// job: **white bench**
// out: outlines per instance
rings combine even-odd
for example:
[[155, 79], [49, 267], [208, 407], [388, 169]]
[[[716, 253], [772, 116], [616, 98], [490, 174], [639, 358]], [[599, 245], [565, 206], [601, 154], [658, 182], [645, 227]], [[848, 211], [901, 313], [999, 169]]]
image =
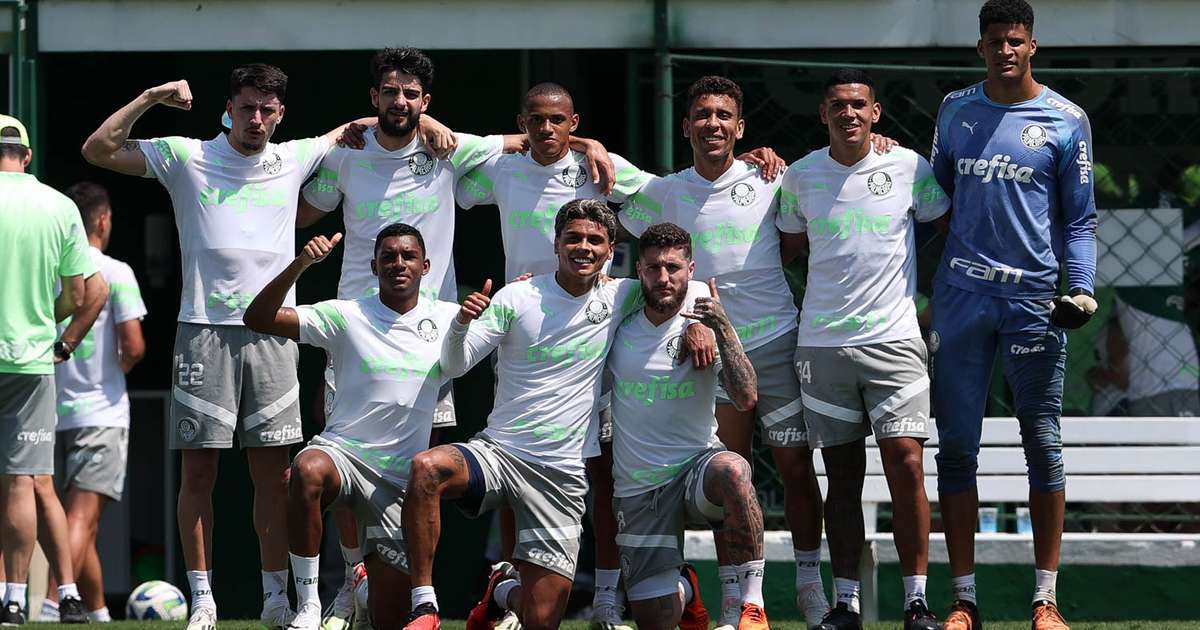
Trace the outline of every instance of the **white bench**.
[[[1200, 418], [1104, 417], [1068, 417], [1062, 419], [1063, 458], [1067, 477], [1066, 497], [1069, 502], [1200, 502]], [[1200, 565], [1200, 535], [1071, 533], [1063, 536], [1062, 564], [1132, 564], [1166, 566]], [[1028, 493], [1024, 453], [1016, 418], [987, 418], [984, 422], [979, 459], [978, 490], [980, 503], [1027, 503]], [[878, 619], [877, 563], [898, 562], [891, 533], [877, 531], [878, 504], [891, 502], [879, 452], [873, 438], [868, 438], [868, 452], [863, 500], [867, 544], [861, 564], [863, 613], [866, 621]], [[1029, 534], [977, 534], [977, 564], [1032, 562], [1032, 540]], [[931, 502], [937, 502], [936, 430], [933, 426], [924, 454], [926, 489]], [[714, 558], [710, 532], [687, 532], [685, 557], [700, 559]], [[767, 532], [767, 560], [793, 560], [789, 532]], [[930, 562], [947, 562], [943, 535], [931, 535]], [[813, 458], [823, 493], [827, 487], [822, 458], [818, 452]]]

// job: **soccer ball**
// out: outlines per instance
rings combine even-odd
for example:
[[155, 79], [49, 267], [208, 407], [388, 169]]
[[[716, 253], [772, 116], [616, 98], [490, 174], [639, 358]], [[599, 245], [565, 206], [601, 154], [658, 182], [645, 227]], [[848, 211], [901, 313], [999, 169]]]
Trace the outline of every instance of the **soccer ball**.
[[126, 609], [126, 618], [132, 620], [183, 620], [187, 618], [188, 610], [187, 602], [182, 592], [170, 583], [158, 580], [143, 583], [135, 588], [128, 598]]

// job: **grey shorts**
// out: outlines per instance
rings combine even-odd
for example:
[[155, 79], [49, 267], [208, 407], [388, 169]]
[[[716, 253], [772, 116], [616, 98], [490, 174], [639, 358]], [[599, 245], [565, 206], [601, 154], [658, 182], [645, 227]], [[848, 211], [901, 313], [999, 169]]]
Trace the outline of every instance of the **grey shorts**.
[[335, 465], [340, 477], [340, 493], [331, 506], [346, 507], [354, 514], [358, 529], [358, 536], [364, 557], [376, 553], [385, 563], [406, 574], [410, 573], [406, 547], [403, 537], [402, 516], [404, 489], [386, 479], [376, 470], [346, 452], [343, 447], [316, 435], [302, 452], [309, 450], [318, 450], [327, 455]]
[[[762, 428], [761, 440], [765, 446], [776, 447], [807, 448], [808, 442], [801, 400], [801, 390], [793, 364], [798, 331], [794, 329], [746, 353], [757, 374], [758, 384], [758, 401], [755, 411]], [[729, 403], [730, 399], [719, 384], [716, 397], [719, 403]]]
[[454, 445], [473, 454], [483, 474], [483, 495], [476, 505], [459, 502], [460, 509], [473, 518], [506, 504], [514, 510], [516, 528], [516, 543], [513, 554], [514, 559], [537, 565], [573, 580], [579, 551], [588, 482], [584, 474], [576, 475], [520, 459], [486, 438], [477, 436], [465, 444]]
[[[433, 429], [446, 428], [457, 426], [454, 396], [453, 392], [452, 381], [448, 381], [439, 389], [439, 399], [434, 412], [432, 425]], [[332, 359], [329, 359], [324, 373], [325, 388], [324, 397], [324, 411], [327, 421], [332, 413], [334, 400], [336, 396], [336, 386]]]
[[1190, 417], [1200, 415], [1200, 394], [1194, 389], [1180, 389], [1167, 391], [1139, 399], [1132, 399], [1128, 401], [1129, 416]]
[[169, 445], [171, 449], [214, 448], [230, 448], [236, 431], [241, 448], [293, 445], [302, 440], [297, 373], [298, 349], [294, 341], [255, 332], [241, 326], [210, 326], [179, 322], [176, 335], [173, 364], [175, 368]]
[[804, 410], [811, 448], [830, 447], [849, 443], [874, 433], [877, 439], [904, 437], [927, 439], [930, 408], [930, 382], [927, 371], [927, 351], [923, 339], [915, 338], [858, 346], [836, 347], [798, 347], [795, 354], [796, 372], [802, 384]]
[[54, 471], [54, 453], [55, 431], [57, 422], [55, 381], [53, 375], [33, 375], [0, 373], [0, 440], [4, 453], [0, 460], [0, 475], [52, 475]]
[[56, 446], [57, 476], [58, 485], [62, 490], [76, 489], [92, 492], [106, 496], [115, 501], [121, 501], [125, 483], [128, 447], [128, 429], [120, 427], [82, 427], [58, 432]]
[[711, 449], [701, 453], [683, 467], [673, 480], [664, 485], [637, 495], [613, 498], [618, 530], [616, 540], [619, 550], [620, 566], [629, 589], [641, 581], [669, 570], [678, 570], [683, 564], [683, 538], [686, 527], [718, 527], [724, 517], [723, 509], [709, 502], [703, 494], [704, 472], [712, 458], [726, 449]]

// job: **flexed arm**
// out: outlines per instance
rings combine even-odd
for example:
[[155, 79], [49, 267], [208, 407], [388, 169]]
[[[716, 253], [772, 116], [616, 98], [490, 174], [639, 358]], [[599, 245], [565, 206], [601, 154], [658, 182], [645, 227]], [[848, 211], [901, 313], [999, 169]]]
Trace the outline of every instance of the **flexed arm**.
[[192, 108], [192, 94], [186, 80], [179, 80], [148, 89], [132, 101], [109, 116], [85, 142], [81, 151], [84, 158], [90, 163], [122, 174], [140, 176], [145, 175], [147, 167], [146, 162], [137, 142], [128, 140], [133, 125], [144, 113], [157, 104], [188, 110]]

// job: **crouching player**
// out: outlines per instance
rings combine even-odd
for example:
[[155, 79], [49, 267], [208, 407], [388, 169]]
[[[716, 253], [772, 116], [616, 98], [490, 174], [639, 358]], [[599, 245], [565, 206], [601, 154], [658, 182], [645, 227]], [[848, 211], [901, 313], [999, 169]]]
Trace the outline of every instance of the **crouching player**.
[[401, 510], [412, 456], [427, 448], [440, 389], [445, 380], [438, 365], [442, 338], [459, 308], [456, 304], [420, 297], [421, 280], [430, 267], [421, 233], [409, 224], [397, 223], [385, 227], [376, 235], [371, 271], [378, 279], [379, 294], [354, 300], [331, 300], [292, 309], [280, 305], [303, 271], [326, 257], [342, 236], [313, 238], [295, 260], [257, 295], [244, 316], [244, 324], [257, 331], [285, 337], [325, 349], [333, 360], [339, 391], [323, 432], [295, 457], [292, 465], [288, 502], [289, 548], [297, 598], [297, 614], [289, 629], [314, 630], [321, 624], [321, 607], [317, 590], [322, 511], [336, 505], [350, 508], [356, 517], [372, 586], [368, 604], [373, 626], [379, 630], [401, 629], [409, 612], [407, 555], [401, 531]]
[[[629, 316], [619, 329], [607, 362], [614, 381], [613, 394], [615, 507], [618, 526], [617, 542], [627, 590], [638, 629], [707, 630], [709, 617], [701, 601], [696, 571], [682, 559], [683, 530], [690, 524], [714, 527], [720, 566], [736, 566], [741, 592], [738, 629], [768, 628], [762, 600], [763, 560], [763, 521], [747, 461], [719, 442], [715, 414], [717, 378], [739, 410], [752, 410], [757, 401], [757, 376], [717, 295], [716, 280], [710, 280], [708, 291], [702, 283], [690, 281], [695, 270], [689, 233], [673, 223], [660, 223], [647, 228], [640, 237], [638, 269], [645, 305], [641, 312]], [[715, 331], [718, 354], [716, 369], [699, 370], [690, 362], [677, 362], [689, 318], [700, 321]]]

